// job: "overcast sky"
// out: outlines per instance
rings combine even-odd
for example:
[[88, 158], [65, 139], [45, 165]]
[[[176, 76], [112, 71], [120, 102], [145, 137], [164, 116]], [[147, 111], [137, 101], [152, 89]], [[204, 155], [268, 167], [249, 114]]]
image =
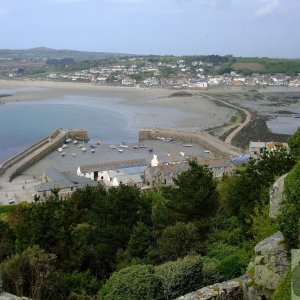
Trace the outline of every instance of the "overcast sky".
[[0, 49], [25, 49], [44, 46], [48, 48], [140, 54], [172, 54], [176, 55], [209, 54], [244, 56], [258, 56], [300, 58], [300, 0], [0, 0]]

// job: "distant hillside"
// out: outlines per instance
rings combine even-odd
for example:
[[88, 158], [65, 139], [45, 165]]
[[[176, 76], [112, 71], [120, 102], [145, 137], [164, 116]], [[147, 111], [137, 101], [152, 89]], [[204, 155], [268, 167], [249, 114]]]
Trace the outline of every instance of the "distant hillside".
[[117, 53], [97, 52], [76, 51], [72, 50], [58, 50], [42, 47], [38, 47], [40, 48], [36, 48], [24, 50], [18, 50], [0, 49], [0, 60], [7, 59], [21, 60], [24, 59], [60, 59], [71, 58], [76, 61], [91, 60], [95, 60], [109, 58], [125, 56], [131, 56], [129, 55], [121, 54]]

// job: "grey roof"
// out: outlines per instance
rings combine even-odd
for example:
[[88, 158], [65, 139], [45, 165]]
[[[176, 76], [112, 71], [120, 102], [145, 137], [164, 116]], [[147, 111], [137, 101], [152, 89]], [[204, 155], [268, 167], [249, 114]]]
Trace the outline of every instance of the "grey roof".
[[36, 191], [40, 192], [45, 191], [49, 191], [55, 188], [63, 189], [75, 187], [78, 188], [83, 188], [87, 186], [96, 186], [99, 184], [98, 183], [90, 179], [84, 177], [78, 176], [77, 175], [70, 172], [60, 172], [56, 169], [52, 167], [47, 167], [44, 171], [44, 173], [50, 178], [54, 180], [44, 183], [40, 184], [34, 187]]
[[124, 183], [122, 184], [127, 184], [131, 182], [132, 183], [142, 183], [143, 181], [140, 175], [138, 174], [120, 174], [122, 175], [117, 175], [116, 177], [118, 181]]
[[82, 173], [84, 173], [96, 171], [101, 171], [119, 169], [132, 167], [141, 166], [147, 165], [147, 161], [144, 159], [135, 159], [131, 160], [115, 161], [98, 163], [94, 164], [82, 165], [79, 166]]

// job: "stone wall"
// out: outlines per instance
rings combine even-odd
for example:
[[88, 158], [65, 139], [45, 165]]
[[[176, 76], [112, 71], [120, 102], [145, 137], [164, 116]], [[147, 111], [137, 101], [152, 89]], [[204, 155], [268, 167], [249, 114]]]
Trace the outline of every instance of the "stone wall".
[[284, 181], [287, 175], [286, 173], [285, 175], [281, 176], [272, 186], [270, 190], [270, 204], [269, 217], [272, 219], [276, 219], [278, 215], [279, 211], [281, 205], [284, 200]]
[[202, 288], [196, 291], [177, 298], [177, 300], [230, 300], [234, 299], [236, 300], [240, 300], [244, 299], [244, 294], [242, 286], [242, 280], [240, 279], [235, 279], [221, 283], [218, 283], [213, 285]]
[[284, 242], [284, 238], [281, 232], [278, 232], [267, 238], [259, 243], [255, 247], [255, 251], [256, 255], [254, 263], [254, 281], [256, 286], [259, 286], [262, 292], [266, 299], [272, 299], [272, 294], [281, 282], [285, 276], [288, 270], [290, 263], [288, 257], [288, 252], [283, 243]]
[[35, 143], [29, 147], [20, 152], [7, 160], [3, 163], [1, 164], [0, 169], [0, 175], [4, 174], [7, 169], [19, 162], [26, 157], [35, 151], [49, 142], [49, 139], [52, 139], [56, 137], [60, 132], [60, 130], [59, 129], [55, 129], [52, 133]]
[[198, 144], [203, 148], [211, 151], [215, 154], [221, 157], [227, 157], [238, 156], [242, 154], [241, 149], [235, 147], [230, 145], [225, 144], [224, 142], [212, 136], [206, 132], [189, 132], [172, 130], [164, 129], [139, 129], [139, 140], [153, 139], [157, 139], [159, 137], [171, 137], [175, 140], [180, 141], [187, 143], [194, 143]]
[[10, 179], [12, 179], [18, 176], [24, 172], [27, 169], [42, 159], [46, 156], [54, 151], [58, 148], [64, 143], [67, 136], [67, 133], [64, 134], [64, 135], [54, 142], [49, 143], [48, 147], [47, 147], [40, 151], [34, 156], [30, 159], [26, 160], [24, 160], [24, 163], [19, 166], [10, 176]]

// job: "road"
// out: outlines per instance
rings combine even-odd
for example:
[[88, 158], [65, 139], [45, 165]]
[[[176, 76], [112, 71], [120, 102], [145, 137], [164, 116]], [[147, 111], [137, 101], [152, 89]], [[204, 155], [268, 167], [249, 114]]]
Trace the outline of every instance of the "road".
[[222, 100], [216, 98], [205, 94], [199, 94], [204, 97], [206, 97], [219, 102], [233, 108], [243, 112], [245, 113], [246, 117], [245, 121], [243, 122], [228, 135], [225, 140], [225, 143], [231, 145], [232, 141], [237, 134], [246, 126], [248, 125], [251, 120], [251, 113], [245, 109], [239, 107]]

